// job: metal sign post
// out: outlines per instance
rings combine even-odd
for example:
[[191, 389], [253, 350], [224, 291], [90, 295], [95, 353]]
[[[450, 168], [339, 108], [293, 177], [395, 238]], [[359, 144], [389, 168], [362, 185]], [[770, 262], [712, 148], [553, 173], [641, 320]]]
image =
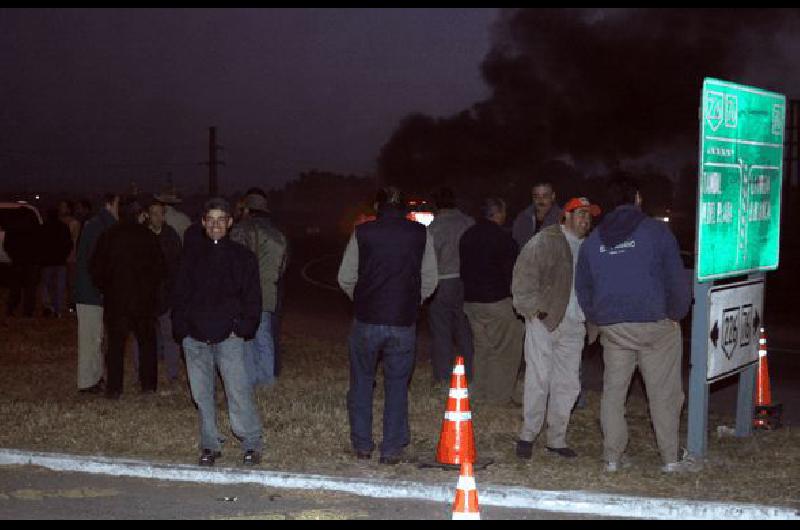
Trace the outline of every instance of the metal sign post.
[[[778, 269], [778, 260], [786, 98], [780, 94], [706, 77], [703, 84], [698, 187], [697, 233], [692, 328], [687, 447], [692, 456], [703, 458], [707, 450], [709, 383], [739, 373], [736, 427], [736, 436], [746, 436], [752, 433], [753, 399], [757, 357], [758, 327], [763, 321], [764, 271]], [[725, 279], [743, 275], [744, 281], [725, 284]]]

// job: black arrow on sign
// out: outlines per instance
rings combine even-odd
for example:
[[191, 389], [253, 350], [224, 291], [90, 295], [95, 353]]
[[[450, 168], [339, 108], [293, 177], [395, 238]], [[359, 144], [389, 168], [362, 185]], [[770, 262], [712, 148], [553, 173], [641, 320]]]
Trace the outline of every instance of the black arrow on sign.
[[718, 321], [715, 320], [715, 322], [710, 334], [710, 338], [715, 348], [717, 347], [718, 337], [719, 339], [719, 330]]
[[758, 335], [760, 328], [760, 320], [759, 315], [757, 310], [756, 309], [755, 314], [753, 321], [753, 329], [754, 331], [753, 336], [758, 336]]

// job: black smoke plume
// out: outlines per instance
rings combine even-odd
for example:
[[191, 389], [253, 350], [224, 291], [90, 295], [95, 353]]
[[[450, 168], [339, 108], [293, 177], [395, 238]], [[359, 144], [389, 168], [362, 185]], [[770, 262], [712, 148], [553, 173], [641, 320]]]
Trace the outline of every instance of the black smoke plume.
[[798, 9], [537, 9], [505, 9], [493, 29], [493, 44], [481, 67], [492, 97], [454, 116], [436, 119], [418, 114], [405, 119], [382, 150], [378, 162], [379, 172], [384, 178], [417, 188], [432, 187], [439, 182], [466, 184], [478, 178], [494, 185], [526, 178], [553, 159], [614, 168], [621, 162], [679, 145], [685, 147], [687, 159], [697, 156], [692, 142], [697, 136], [702, 78], [715, 77], [783, 92], [798, 79], [794, 60], [785, 53], [786, 41], [800, 35]]

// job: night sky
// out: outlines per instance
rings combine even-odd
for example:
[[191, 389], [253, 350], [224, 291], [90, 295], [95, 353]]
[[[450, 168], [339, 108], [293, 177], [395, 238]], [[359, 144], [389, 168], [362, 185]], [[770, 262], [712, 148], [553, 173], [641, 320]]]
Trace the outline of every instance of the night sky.
[[377, 154], [401, 118], [412, 111], [445, 116], [488, 96], [479, 66], [490, 45], [490, 26], [498, 11], [491, 9], [252, 9], [218, 10], [205, 9], [129, 10], [1, 9], [0, 14], [0, 62], [3, 66], [0, 114], [0, 189], [102, 189], [126, 186], [132, 178], [143, 188], [160, 187], [170, 171], [178, 187], [186, 191], [202, 191], [207, 181], [208, 168], [197, 164], [208, 159], [208, 126], [216, 126], [226, 166], [219, 169], [221, 190], [229, 192], [256, 184], [277, 187], [309, 169], [361, 174], [373, 173]]
[[0, 90], [0, 191], [21, 189], [121, 190], [133, 179], [145, 190], [162, 186], [169, 172], [182, 192], [204, 191], [207, 184], [208, 126], [216, 126], [226, 165], [220, 169], [220, 189], [227, 193], [254, 185], [277, 187], [311, 169], [366, 175], [375, 172], [377, 156], [403, 118], [413, 112], [443, 118], [488, 101], [493, 116], [523, 123], [517, 130], [525, 142], [525, 123], [534, 124], [531, 142], [547, 141], [553, 153], [587, 161], [651, 156], [669, 172], [696, 155], [696, 113], [702, 76], [708, 75], [782, 92], [790, 98], [800, 98], [800, 19], [798, 10], [592, 9], [577, 10], [415, 9], [170, 9], [116, 10], [0, 9], [0, 63], [4, 68]]

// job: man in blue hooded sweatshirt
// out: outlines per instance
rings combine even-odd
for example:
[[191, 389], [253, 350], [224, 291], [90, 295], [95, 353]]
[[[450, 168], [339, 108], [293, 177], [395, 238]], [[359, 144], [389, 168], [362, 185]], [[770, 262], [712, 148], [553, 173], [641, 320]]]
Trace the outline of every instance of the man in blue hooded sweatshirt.
[[647, 216], [641, 210], [642, 197], [636, 185], [626, 178], [618, 178], [611, 182], [608, 189], [611, 211], [581, 246], [576, 272], [575, 286], [578, 299], [587, 321], [599, 325], [605, 367], [601, 411], [601, 423], [604, 439], [604, 455], [607, 471], [612, 472], [628, 465], [623, 456], [628, 441], [627, 426], [625, 419], [625, 401], [632, 376], [638, 364], [644, 380], [657, 442], [664, 464], [662, 472], [688, 471], [692, 466], [686, 461], [678, 461], [678, 430], [684, 397], [681, 375], [682, 343], [679, 321], [687, 314], [691, 301], [691, 289], [686, 279], [676, 239], [666, 225]]

